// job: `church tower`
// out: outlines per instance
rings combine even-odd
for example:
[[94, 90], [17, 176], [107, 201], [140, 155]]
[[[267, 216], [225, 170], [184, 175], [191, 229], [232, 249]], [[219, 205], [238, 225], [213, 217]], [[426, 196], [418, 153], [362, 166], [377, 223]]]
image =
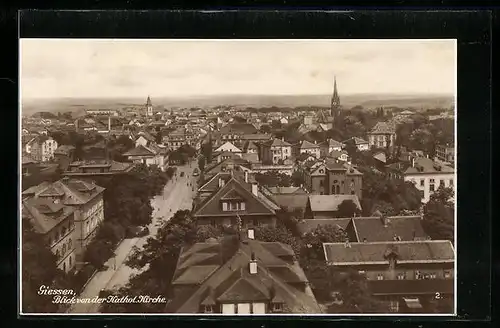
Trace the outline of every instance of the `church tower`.
[[152, 103], [150, 97], [151, 96], [148, 96], [146, 104], [147, 114], [147, 116], [153, 116], [153, 108]]
[[334, 87], [333, 94], [331, 100], [331, 115], [332, 117], [336, 117], [339, 115], [340, 111], [340, 99], [338, 93], [336, 79], [336, 77], [334, 77]]

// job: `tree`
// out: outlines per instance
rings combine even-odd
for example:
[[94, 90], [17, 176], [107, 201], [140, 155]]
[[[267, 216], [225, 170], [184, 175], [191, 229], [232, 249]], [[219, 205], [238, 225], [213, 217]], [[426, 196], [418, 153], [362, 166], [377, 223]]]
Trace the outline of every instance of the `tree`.
[[450, 240], [453, 244], [454, 240], [454, 205], [451, 200], [453, 196], [453, 189], [440, 187], [439, 189], [432, 194], [428, 203], [424, 207], [424, 212], [422, 225], [427, 234], [433, 239], [442, 240]]
[[201, 153], [206, 159], [207, 163], [211, 163], [212, 159], [212, 143], [211, 136], [208, 141], [208, 142], [203, 143], [201, 147]]
[[299, 171], [294, 171], [292, 174], [291, 178], [291, 182], [293, 186], [298, 186], [296, 187], [302, 186], [306, 183], [305, 182], [303, 174]]
[[328, 310], [329, 313], [388, 313], [388, 308], [382, 302], [373, 298], [369, 289], [366, 277], [354, 271], [351, 271], [338, 278], [339, 282], [337, 285], [342, 302], [342, 306], [331, 306]]
[[348, 199], [346, 199], [339, 204], [337, 212], [337, 216], [340, 217], [352, 217], [360, 214], [360, 211], [358, 207], [352, 200]]
[[163, 140], [162, 139], [162, 134], [159, 130], [155, 135], [155, 142], [158, 144], [162, 144]]
[[291, 246], [297, 258], [300, 254], [300, 246], [296, 238], [288, 231], [283, 227], [279, 226], [275, 227], [259, 227], [256, 231], [256, 239], [266, 242], [279, 242]]
[[303, 240], [302, 258], [306, 257], [308, 261], [312, 259], [316, 260], [320, 260], [324, 261], [323, 243], [343, 242], [347, 239], [347, 235], [343, 229], [336, 225], [320, 225], [315, 229], [309, 232], [304, 235]]
[[261, 125], [261, 126], [259, 130], [262, 133], [267, 134], [271, 133], [272, 129], [270, 128], [272, 127], [266, 124], [265, 124]]
[[48, 295], [39, 295], [38, 292], [41, 286], [46, 286], [52, 289], [60, 289], [71, 288], [69, 282], [65, 273], [57, 268], [56, 264], [57, 258], [50, 250], [49, 246], [42, 235], [34, 231], [32, 224], [29, 220], [23, 218], [22, 221], [22, 301], [22, 310], [26, 313], [52, 313], [60, 311], [59, 305], [52, 303], [52, 296]]
[[199, 155], [198, 162], [198, 166], [200, 170], [200, 172], [203, 172], [205, 167], [206, 161], [205, 157], [202, 154], [200, 157]]

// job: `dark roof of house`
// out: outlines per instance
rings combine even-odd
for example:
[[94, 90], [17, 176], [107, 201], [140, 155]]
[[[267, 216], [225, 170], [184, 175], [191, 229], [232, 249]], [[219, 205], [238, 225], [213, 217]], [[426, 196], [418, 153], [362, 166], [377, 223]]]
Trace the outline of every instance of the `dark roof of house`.
[[227, 125], [222, 127], [219, 131], [220, 134], [233, 133], [250, 134], [254, 134], [258, 132], [258, 131], [255, 127], [255, 126], [249, 123], [231, 123]]
[[233, 157], [224, 160], [220, 162], [214, 164], [206, 168], [205, 167], [204, 173], [205, 171], [205, 176], [212, 176], [220, 172], [228, 171], [231, 167], [237, 167], [243, 165], [248, 165], [249, 163], [245, 160], [239, 157]]
[[370, 134], [395, 134], [395, 129], [394, 125], [390, 124], [386, 122], [378, 122], [372, 129], [370, 132]]
[[366, 241], [371, 242], [393, 241], [395, 237], [399, 237], [403, 241], [411, 241], [415, 239], [426, 239], [428, 237], [424, 231], [421, 223], [422, 221], [419, 216], [393, 216], [387, 218], [387, 224], [385, 227], [381, 218], [375, 217], [367, 217], [353, 218], [357, 240], [361, 242], [366, 239]]
[[323, 243], [326, 261], [331, 264], [336, 265], [371, 264], [378, 264], [387, 263], [387, 256], [392, 253], [396, 256], [398, 263], [435, 263], [453, 262], [455, 259], [455, 251], [450, 241], [436, 240], [428, 240], [424, 241], [404, 241], [362, 242], [350, 243], [348, 248], [345, 243]]
[[253, 134], [245, 134], [241, 136], [240, 137], [241, 140], [252, 141], [266, 141], [272, 138], [272, 135], [268, 134], [261, 134], [255, 133]]
[[284, 207], [290, 209], [290, 210], [297, 209], [305, 210], [307, 203], [309, 195], [310, 194], [303, 194], [300, 193], [296, 194], [276, 194], [272, 196], [275, 201], [280, 207]]
[[[274, 215], [279, 206], [270, 199], [261, 193], [257, 196], [253, 195], [250, 183], [246, 183], [231, 175], [231, 179], [220, 188], [219, 188], [210, 196], [205, 199], [194, 211], [194, 217], [219, 216], [235, 216], [236, 214], [243, 215]], [[225, 212], [221, 210], [220, 199], [229, 192], [237, 193], [246, 202], [245, 210], [236, 212], [229, 211]]]
[[52, 200], [47, 198], [38, 198], [33, 197], [22, 200], [22, 215], [30, 220], [36, 232], [44, 234], [50, 231], [74, 212], [75, 208], [60, 203], [56, 203]]
[[431, 159], [423, 157], [415, 159], [414, 166], [411, 166], [406, 169], [405, 174], [434, 173], [455, 173], [453, 168], [442, 163], [436, 162]]
[[352, 140], [356, 146], [359, 145], [364, 144], [368, 144], [368, 141], [365, 140], [361, 138], [357, 137], [353, 137], [349, 139], [348, 139], [342, 143], [346, 144]]
[[154, 156], [155, 154], [155, 152], [140, 144], [139, 145], [124, 153], [123, 156]]
[[[198, 243], [182, 249], [172, 284], [176, 286], [183, 285], [196, 285], [190, 289], [186, 286], [176, 293], [175, 298], [166, 305], [166, 312], [175, 313], [198, 313], [201, 304], [213, 304], [217, 302], [268, 301], [275, 297], [280, 297], [293, 313], [317, 313], [321, 311], [312, 293], [303, 292], [290, 285], [298, 282], [307, 283], [307, 279], [303, 271], [297, 263], [290, 264], [280, 258], [284, 256], [294, 255], [289, 246], [278, 243], [265, 243], [254, 240], [248, 240], [244, 243], [240, 243], [237, 251], [226, 263], [222, 263], [220, 253], [222, 248], [219, 243]], [[252, 257], [252, 253], [255, 257], [257, 265], [257, 273], [250, 274], [248, 267]], [[209, 256], [213, 257], [214, 261], [206, 261]], [[186, 282], [185, 274], [189, 274], [189, 278]], [[189, 261], [189, 265], [184, 264]]]
[[318, 148], [320, 147], [316, 144], [310, 142], [306, 140], [303, 140], [300, 146], [300, 149], [305, 149]]
[[275, 138], [264, 143], [262, 144], [270, 147], [287, 147], [292, 145], [281, 139]]
[[361, 206], [358, 197], [355, 195], [344, 195], [337, 194], [333, 195], [309, 195], [309, 202], [312, 213], [325, 212], [333, 212], [338, 210], [338, 206], [345, 200], [349, 200], [353, 201], [356, 206], [361, 210]]

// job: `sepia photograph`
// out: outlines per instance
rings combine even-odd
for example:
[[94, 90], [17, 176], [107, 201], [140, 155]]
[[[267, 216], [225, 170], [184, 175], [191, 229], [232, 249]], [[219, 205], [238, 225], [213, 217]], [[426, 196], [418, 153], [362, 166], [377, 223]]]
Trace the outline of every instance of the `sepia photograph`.
[[455, 39], [69, 39], [20, 38], [19, 43], [19, 180], [19, 309], [21, 315], [95, 315], [128, 314], [214, 316], [378, 316], [456, 316], [456, 181], [456, 107], [457, 43]]

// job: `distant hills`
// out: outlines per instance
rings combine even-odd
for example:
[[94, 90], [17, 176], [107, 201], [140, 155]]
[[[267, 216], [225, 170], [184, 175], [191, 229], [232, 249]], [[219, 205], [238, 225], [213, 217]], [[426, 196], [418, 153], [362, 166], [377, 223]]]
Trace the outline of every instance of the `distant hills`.
[[[152, 94], [151, 98], [154, 106], [167, 108], [176, 107], [182, 108], [201, 107], [223, 106], [252, 107], [256, 108], [267, 107], [292, 107], [310, 106], [329, 107], [331, 95], [228, 95], [181, 97], [156, 97]], [[27, 99], [22, 101], [22, 115], [31, 115], [37, 112], [46, 111], [55, 113], [60, 112], [71, 112], [75, 115], [83, 114], [86, 109], [116, 109], [128, 107], [137, 108], [143, 108], [146, 100], [145, 98], [71, 98], [49, 99]], [[405, 108], [410, 107], [418, 109], [422, 108], [451, 107], [454, 103], [454, 97], [447, 95], [410, 95], [376, 94], [341, 95], [341, 103], [344, 108], [351, 108], [358, 105], [367, 108], [371, 108], [383, 106], [387, 107], [392, 106]]]

